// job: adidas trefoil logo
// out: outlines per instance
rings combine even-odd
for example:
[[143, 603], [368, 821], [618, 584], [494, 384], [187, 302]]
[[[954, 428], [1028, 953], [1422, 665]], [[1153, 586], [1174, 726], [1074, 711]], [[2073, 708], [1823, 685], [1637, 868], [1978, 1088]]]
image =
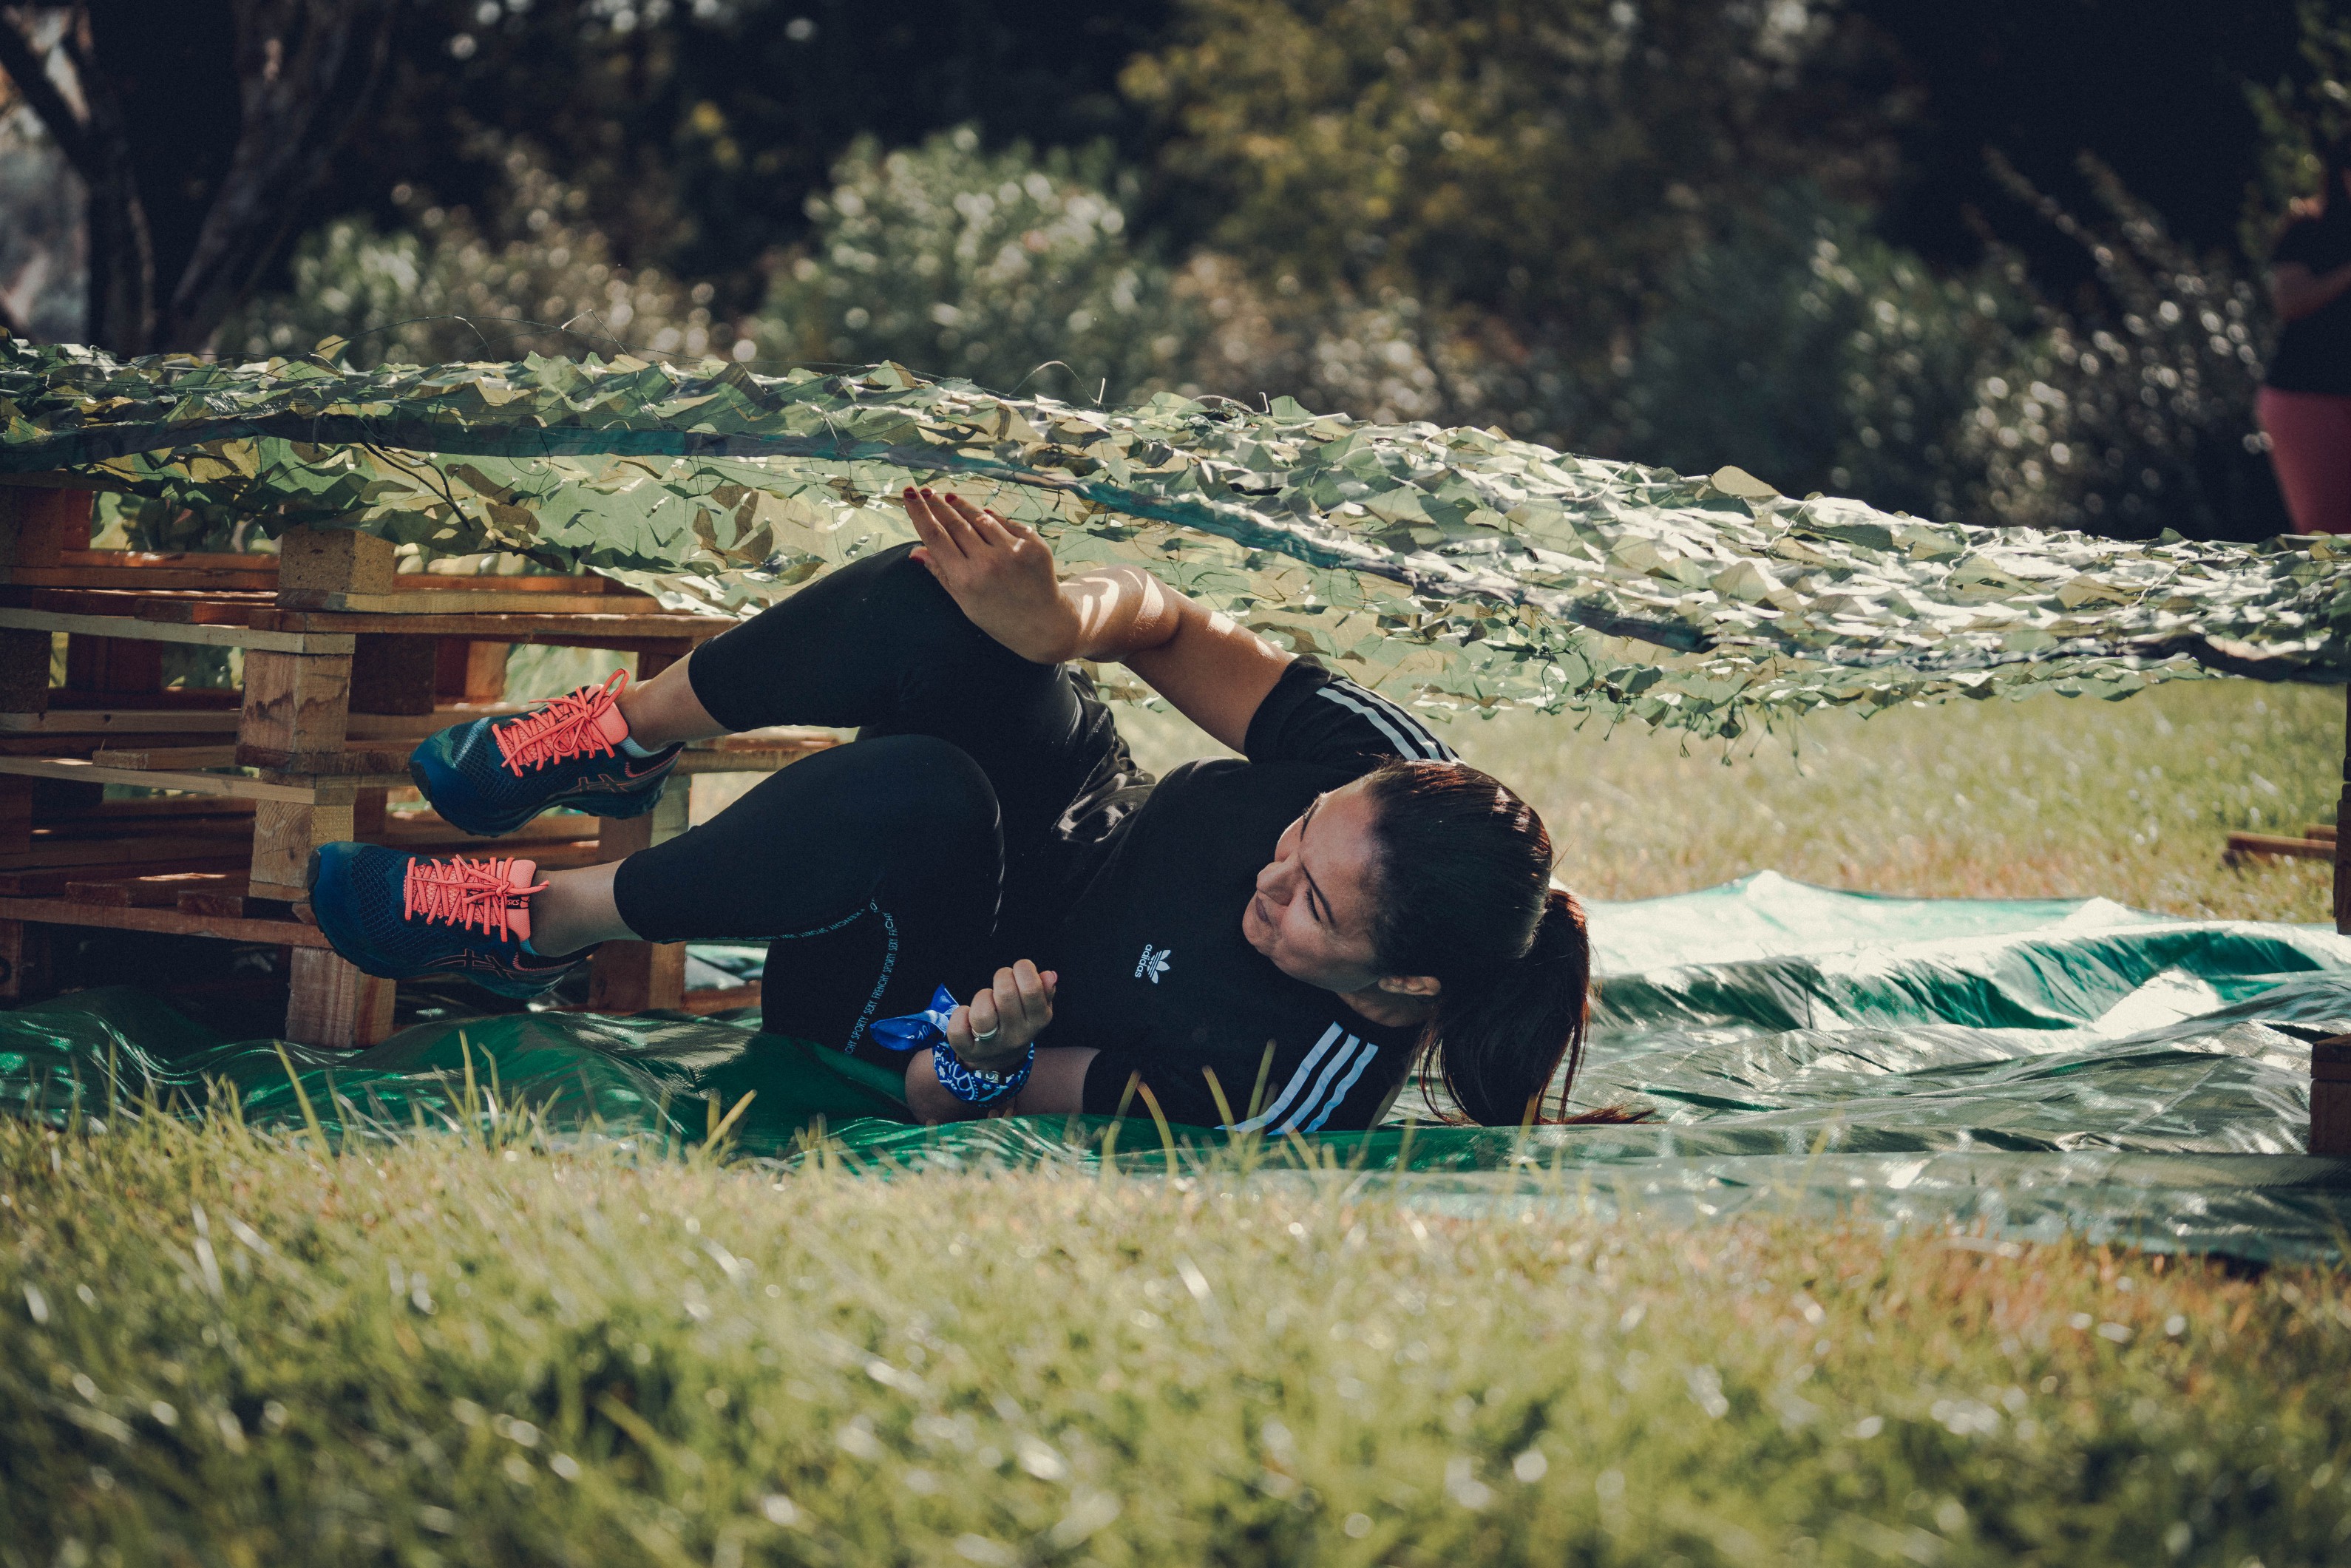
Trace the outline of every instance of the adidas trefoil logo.
[[1146, 941], [1134, 972], [1134, 977], [1140, 978], [1148, 977], [1153, 984], [1158, 983], [1160, 976], [1167, 972], [1173, 949], [1156, 949]]

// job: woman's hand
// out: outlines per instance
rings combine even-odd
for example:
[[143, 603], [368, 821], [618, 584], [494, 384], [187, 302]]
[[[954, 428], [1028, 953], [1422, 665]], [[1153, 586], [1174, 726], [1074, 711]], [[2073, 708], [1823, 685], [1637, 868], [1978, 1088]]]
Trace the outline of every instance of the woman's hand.
[[974, 624], [1021, 657], [1039, 664], [1057, 664], [1078, 654], [1084, 633], [1080, 610], [1062, 592], [1049, 546], [1031, 527], [976, 507], [958, 497], [909, 487], [903, 493], [904, 505], [922, 542], [913, 556], [927, 567]]
[[992, 987], [975, 995], [968, 1004], [956, 1007], [944, 1030], [948, 1042], [965, 1063], [988, 1071], [1012, 1067], [1052, 1020], [1052, 1000], [1059, 978], [1055, 971], [1040, 971], [1032, 962], [1023, 959], [997, 972]]

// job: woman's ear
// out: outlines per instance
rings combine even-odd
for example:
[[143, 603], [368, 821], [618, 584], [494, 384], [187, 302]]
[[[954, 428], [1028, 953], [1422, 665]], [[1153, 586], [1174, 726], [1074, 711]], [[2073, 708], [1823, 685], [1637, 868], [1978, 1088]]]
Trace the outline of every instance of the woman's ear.
[[1377, 983], [1377, 988], [1392, 994], [1431, 998], [1441, 992], [1441, 982], [1434, 977], [1423, 976], [1391, 976], [1381, 978]]

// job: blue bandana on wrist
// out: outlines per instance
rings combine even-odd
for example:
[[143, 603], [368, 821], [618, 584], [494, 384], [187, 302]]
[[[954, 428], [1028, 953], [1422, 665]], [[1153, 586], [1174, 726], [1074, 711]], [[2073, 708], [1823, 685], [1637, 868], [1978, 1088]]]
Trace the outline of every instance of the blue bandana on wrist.
[[1037, 1048], [1032, 1041], [1017, 1068], [1005, 1074], [972, 1067], [960, 1061], [951, 1045], [943, 1040], [933, 1048], [935, 1073], [939, 1083], [948, 1093], [963, 1103], [977, 1105], [987, 1104], [1016, 1093], [1029, 1081], [1036, 1059]]
[[936, 988], [930, 1007], [925, 1011], [874, 1020], [867, 1026], [867, 1036], [888, 1050], [909, 1052], [927, 1047], [933, 1051], [935, 1073], [940, 1085], [957, 1101], [975, 1105], [988, 1104], [1015, 1093], [1029, 1082], [1038, 1050], [1032, 1041], [1019, 1066], [1008, 1072], [992, 1071], [965, 1064], [946, 1039], [945, 1029], [957, 1002], [943, 985]]

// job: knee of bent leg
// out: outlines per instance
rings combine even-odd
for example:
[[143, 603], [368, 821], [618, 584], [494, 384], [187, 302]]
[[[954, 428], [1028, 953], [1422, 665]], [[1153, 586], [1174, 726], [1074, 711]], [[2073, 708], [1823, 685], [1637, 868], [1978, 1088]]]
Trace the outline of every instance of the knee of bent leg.
[[998, 802], [987, 778], [970, 755], [951, 742], [927, 736], [875, 737], [857, 743], [856, 749], [867, 752], [879, 803], [904, 830], [960, 838], [995, 835], [998, 826]]

